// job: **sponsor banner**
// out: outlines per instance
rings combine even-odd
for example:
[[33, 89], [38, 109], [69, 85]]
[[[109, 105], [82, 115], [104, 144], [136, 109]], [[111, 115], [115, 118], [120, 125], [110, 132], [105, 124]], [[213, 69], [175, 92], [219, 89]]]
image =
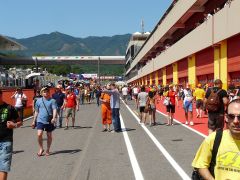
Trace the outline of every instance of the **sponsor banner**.
[[85, 79], [97, 79], [97, 74], [82, 74], [81, 73], [80, 78]]

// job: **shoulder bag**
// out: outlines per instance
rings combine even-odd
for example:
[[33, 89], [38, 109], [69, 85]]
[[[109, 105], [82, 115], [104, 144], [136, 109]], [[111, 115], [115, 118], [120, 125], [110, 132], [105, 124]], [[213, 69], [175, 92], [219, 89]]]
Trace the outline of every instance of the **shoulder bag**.
[[44, 102], [43, 98], [42, 97], [42, 101], [45, 108], [47, 112], [48, 116], [48, 121], [51, 125], [51, 120], [53, 119], [53, 115], [50, 115], [48, 111]]

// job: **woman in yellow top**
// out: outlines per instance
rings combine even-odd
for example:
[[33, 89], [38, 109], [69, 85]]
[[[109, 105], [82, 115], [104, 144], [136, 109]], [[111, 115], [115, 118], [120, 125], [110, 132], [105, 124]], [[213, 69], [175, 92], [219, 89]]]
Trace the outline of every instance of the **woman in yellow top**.
[[203, 85], [199, 84], [198, 84], [196, 89], [193, 94], [193, 95], [196, 100], [196, 108], [197, 118], [202, 117], [203, 103], [203, 102], [205, 95], [205, 91], [200, 87]]

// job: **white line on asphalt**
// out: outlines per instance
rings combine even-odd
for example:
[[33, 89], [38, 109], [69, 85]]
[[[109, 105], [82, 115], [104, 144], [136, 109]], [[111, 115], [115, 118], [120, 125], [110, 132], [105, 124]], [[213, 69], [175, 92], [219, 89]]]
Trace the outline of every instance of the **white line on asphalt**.
[[[190, 178], [185, 172], [172, 157], [167, 151], [160, 143], [155, 137], [148, 129], [144, 124], [141, 124], [142, 127], [154, 143], [162, 153], [168, 161], [176, 171], [181, 177], [184, 180], [191, 180]], [[128, 109], [135, 118], [138, 123], [140, 123], [140, 120], [130, 108], [129, 106], [124, 103]]]
[[[174, 121], [188, 129], [192, 131], [205, 138], [207, 137], [207, 136], [200, 132], [186, 125], [175, 119], [173, 119]], [[167, 115], [163, 113], [158, 110], [156, 111], [164, 116], [168, 116]]]
[[131, 163], [134, 173], [135, 179], [138, 180], [144, 180], [144, 177], [143, 176], [140, 168], [132, 146], [126, 130], [125, 125], [123, 121], [123, 119], [120, 113], [120, 117], [121, 125], [123, 130], [123, 134], [124, 138], [127, 148], [129, 156]]
[[22, 120], [25, 121], [26, 121], [34, 117], [32, 116], [29, 117]]

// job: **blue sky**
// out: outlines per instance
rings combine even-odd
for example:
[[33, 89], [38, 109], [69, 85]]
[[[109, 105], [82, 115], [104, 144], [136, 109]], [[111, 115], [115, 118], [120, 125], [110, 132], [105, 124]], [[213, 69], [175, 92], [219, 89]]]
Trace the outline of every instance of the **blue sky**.
[[132, 0], [59, 0], [3, 0], [1, 3], [0, 20], [1, 24], [0, 29], [0, 34], [17, 38], [26, 38], [41, 34], [46, 34], [57, 31], [76, 37], [99, 36], [110, 36], [120, 34], [132, 33], [137, 31], [141, 31], [141, 19], [144, 19], [145, 31], [151, 31], [160, 19], [163, 14], [170, 5], [173, 0], [146, 0], [142, 1]]

